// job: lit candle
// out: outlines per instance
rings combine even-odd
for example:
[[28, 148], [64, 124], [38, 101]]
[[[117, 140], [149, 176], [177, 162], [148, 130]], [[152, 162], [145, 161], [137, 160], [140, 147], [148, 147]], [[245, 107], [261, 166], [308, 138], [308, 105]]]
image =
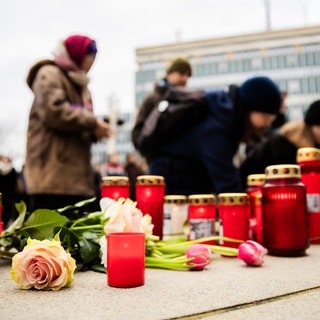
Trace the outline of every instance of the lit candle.
[[261, 199], [262, 197], [261, 188], [265, 182], [265, 174], [252, 174], [247, 177], [247, 186], [246, 193], [249, 195], [251, 212], [250, 221], [250, 226], [251, 228], [250, 233], [250, 237], [261, 244], [262, 242], [262, 203]]
[[136, 195], [137, 207], [145, 214], [149, 214], [152, 218], [152, 224], [154, 225], [153, 234], [159, 236], [162, 240], [163, 232], [163, 219], [164, 215], [163, 212], [164, 202], [165, 186], [165, 182], [164, 177], [160, 176], [148, 175], [142, 175], [137, 177], [136, 186]]
[[111, 233], [107, 234], [107, 282], [109, 286], [121, 288], [129, 288], [143, 285], [145, 280], [145, 237], [144, 233], [126, 232], [122, 232], [118, 233]]
[[[215, 235], [216, 204], [216, 199], [214, 195], [210, 194], [194, 194], [188, 196], [188, 210], [189, 226], [190, 230], [189, 235], [189, 240], [194, 240], [206, 237], [211, 237]], [[213, 245], [215, 244], [215, 241], [211, 241], [203, 242]]]
[[[247, 193], [221, 193], [218, 195], [219, 203], [218, 207], [219, 209], [219, 215], [221, 219], [222, 223], [222, 233], [224, 237], [226, 237], [245, 241], [249, 239], [249, 230], [250, 208], [249, 197]], [[223, 241], [223, 245], [225, 246], [238, 248], [240, 243], [229, 242], [227, 241]]]
[[125, 198], [129, 198], [129, 180], [127, 176], [104, 176], [106, 177], [102, 177], [101, 192], [101, 196], [102, 198], [107, 197], [117, 200], [122, 197]]

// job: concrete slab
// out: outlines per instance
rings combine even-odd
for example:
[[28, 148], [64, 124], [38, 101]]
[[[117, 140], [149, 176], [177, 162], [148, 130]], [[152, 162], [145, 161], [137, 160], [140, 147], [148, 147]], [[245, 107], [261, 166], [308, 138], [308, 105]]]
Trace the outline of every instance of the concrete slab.
[[[20, 290], [10, 278], [10, 261], [0, 259], [0, 319], [13, 320], [40, 319], [51, 320], [59, 318], [67, 319], [114, 319], [146, 320], [169, 319], [213, 319], [242, 319], [243, 314], [253, 314], [255, 319], [264, 319], [257, 315], [261, 314], [272, 319], [312, 319], [313, 314], [317, 314], [319, 319], [320, 262], [320, 246], [313, 245], [308, 250], [308, 256], [296, 258], [285, 258], [266, 256], [265, 263], [261, 268], [247, 267], [237, 258], [226, 258], [215, 255], [208, 269], [200, 272], [190, 271], [171, 271], [156, 269], [147, 269], [145, 285], [137, 288], [125, 289], [110, 288], [106, 284], [106, 275], [89, 271], [76, 273], [72, 287], [55, 292], [48, 292], [32, 290]], [[304, 310], [308, 317], [300, 317]], [[295, 294], [303, 291], [307, 293], [295, 296]]]

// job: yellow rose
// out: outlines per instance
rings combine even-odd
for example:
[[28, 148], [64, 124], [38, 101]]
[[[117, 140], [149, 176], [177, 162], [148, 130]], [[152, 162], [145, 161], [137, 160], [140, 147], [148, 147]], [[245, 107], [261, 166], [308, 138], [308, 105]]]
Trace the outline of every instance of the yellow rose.
[[76, 266], [75, 261], [68, 252], [66, 253], [60, 242], [56, 240], [45, 240], [41, 241], [29, 238], [22, 252], [17, 253], [12, 259], [12, 267], [10, 273], [11, 277], [18, 285], [22, 289], [29, 289], [31, 288], [49, 290], [58, 290], [65, 286], [69, 286], [73, 280], [73, 276]]

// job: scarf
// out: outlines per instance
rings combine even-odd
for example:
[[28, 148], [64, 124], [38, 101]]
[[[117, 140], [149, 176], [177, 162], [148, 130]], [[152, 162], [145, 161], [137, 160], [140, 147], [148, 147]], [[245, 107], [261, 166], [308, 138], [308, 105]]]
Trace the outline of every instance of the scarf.
[[63, 42], [60, 42], [56, 48], [53, 53], [54, 55], [54, 61], [60, 68], [66, 72], [71, 81], [81, 88], [81, 95], [84, 108], [85, 108], [92, 112], [93, 111], [93, 107], [90, 95], [88, 92], [87, 86], [90, 80], [86, 72], [80, 69], [71, 59], [69, 55]]

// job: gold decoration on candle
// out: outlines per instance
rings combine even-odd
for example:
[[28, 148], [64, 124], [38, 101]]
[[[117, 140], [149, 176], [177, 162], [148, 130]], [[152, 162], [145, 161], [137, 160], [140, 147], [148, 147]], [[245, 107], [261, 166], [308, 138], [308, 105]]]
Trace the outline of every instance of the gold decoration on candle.
[[163, 185], [165, 184], [165, 180], [163, 176], [151, 175], [139, 175], [136, 180], [136, 184], [145, 185]]
[[164, 199], [165, 203], [172, 204], [186, 204], [187, 202], [187, 196], [181, 195], [166, 195]]
[[220, 206], [221, 205], [241, 205], [248, 204], [249, 202], [249, 195], [246, 193], [220, 193], [218, 196]]
[[281, 165], [273, 165], [266, 167], [265, 171], [266, 177], [266, 179], [288, 178], [301, 178], [301, 173], [300, 166], [298, 165], [283, 164]]
[[247, 186], [260, 186], [264, 184], [266, 175], [264, 174], [252, 174], [247, 176]]
[[128, 185], [129, 183], [129, 178], [126, 176], [104, 176], [106, 177], [102, 177], [101, 182], [102, 180], [102, 185], [107, 186], [119, 186]]
[[299, 148], [297, 152], [297, 162], [310, 161], [315, 161], [320, 160], [320, 149], [316, 148], [309, 147], [305, 147], [303, 148]]
[[215, 204], [215, 200], [216, 200], [214, 195], [212, 194], [195, 194], [193, 195], [189, 195], [188, 198], [188, 203], [192, 205], [196, 205], [211, 204]]

